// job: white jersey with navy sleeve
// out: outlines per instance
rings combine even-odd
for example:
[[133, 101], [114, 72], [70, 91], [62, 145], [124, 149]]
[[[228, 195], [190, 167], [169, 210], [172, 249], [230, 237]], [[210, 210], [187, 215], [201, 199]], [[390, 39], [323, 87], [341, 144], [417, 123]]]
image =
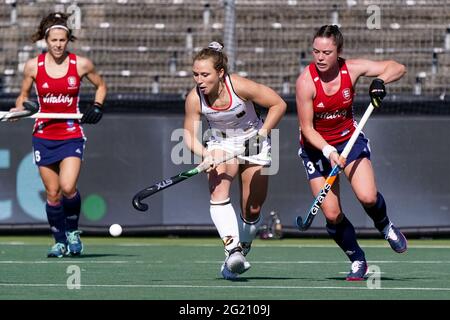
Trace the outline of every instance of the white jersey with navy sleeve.
[[[263, 126], [263, 120], [257, 113], [252, 101], [245, 101], [238, 96], [234, 91], [229, 74], [225, 78], [225, 86], [230, 102], [226, 109], [218, 109], [210, 106], [207, 99], [203, 93], [197, 89], [201, 104], [201, 113], [206, 117], [210, 131], [210, 136], [207, 140], [207, 145], [208, 151], [215, 149], [221, 149], [230, 152], [237, 152], [248, 138], [255, 135], [258, 130]], [[271, 149], [269, 137], [263, 144], [262, 151], [256, 155], [246, 156], [239, 156], [237, 157], [249, 162], [266, 166], [271, 164], [270, 149]]]

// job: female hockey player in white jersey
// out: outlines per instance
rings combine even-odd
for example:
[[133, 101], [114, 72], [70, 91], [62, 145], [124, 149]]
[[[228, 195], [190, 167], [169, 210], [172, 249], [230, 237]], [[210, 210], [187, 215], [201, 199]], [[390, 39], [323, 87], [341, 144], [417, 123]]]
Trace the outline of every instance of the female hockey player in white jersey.
[[[234, 74], [228, 74], [227, 58], [221, 43], [213, 42], [194, 56], [192, 69], [195, 86], [187, 96], [185, 104], [185, 142], [190, 150], [212, 166], [207, 170], [210, 194], [210, 214], [225, 247], [225, 260], [221, 267], [222, 276], [230, 281], [251, 267], [245, 258], [257, 231], [262, 205], [266, 198], [268, 186], [268, 175], [263, 172], [263, 167], [271, 165], [270, 148], [270, 132], [279, 122], [286, 110], [286, 102], [271, 88]], [[239, 175], [240, 179], [241, 214], [237, 217], [230, 200], [230, 189], [233, 179]], [[209, 124], [210, 134], [205, 145], [198, 139], [202, 113]], [[220, 164], [215, 163], [226, 153], [237, 153], [245, 148], [245, 152], [234, 159]], [[257, 114], [253, 103], [268, 109], [265, 121]]]

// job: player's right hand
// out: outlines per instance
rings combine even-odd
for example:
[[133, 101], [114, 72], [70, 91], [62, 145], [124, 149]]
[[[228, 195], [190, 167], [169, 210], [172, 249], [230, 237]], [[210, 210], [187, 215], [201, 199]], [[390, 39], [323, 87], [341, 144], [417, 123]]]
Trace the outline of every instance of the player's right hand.
[[339, 156], [340, 155], [336, 152], [331, 152], [330, 156], [329, 157], [330, 163], [332, 167], [337, 164], [340, 168], [344, 168], [346, 164], [346, 159], [343, 158]]

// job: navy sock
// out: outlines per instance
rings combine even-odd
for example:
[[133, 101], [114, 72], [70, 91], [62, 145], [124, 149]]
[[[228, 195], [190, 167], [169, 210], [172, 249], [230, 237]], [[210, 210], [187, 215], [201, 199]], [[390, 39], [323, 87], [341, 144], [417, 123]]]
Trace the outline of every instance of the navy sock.
[[369, 216], [374, 222], [375, 227], [381, 232], [382, 232], [385, 227], [390, 223], [388, 216], [387, 218], [387, 213], [386, 204], [384, 199], [382, 195], [378, 191], [377, 196], [377, 200], [374, 206], [370, 207], [364, 207], [364, 209], [367, 213]]
[[68, 232], [74, 231], [78, 229], [78, 224], [80, 213], [81, 203], [81, 199], [80, 194], [77, 190], [75, 197], [69, 199], [64, 196], [63, 195], [62, 202], [62, 203], [64, 210], [66, 222], [66, 228]]
[[365, 255], [363, 251], [359, 246], [356, 239], [355, 229], [349, 220], [344, 216], [343, 220], [337, 224], [333, 224], [327, 223], [326, 228], [329, 234], [349, 258], [352, 262], [356, 260], [365, 260]]
[[66, 243], [66, 233], [65, 235], [66, 230], [65, 226], [66, 224], [65, 217], [62, 205], [58, 205], [54, 206], [47, 203], [46, 206], [46, 210], [48, 221], [50, 225], [53, 236], [56, 242]]

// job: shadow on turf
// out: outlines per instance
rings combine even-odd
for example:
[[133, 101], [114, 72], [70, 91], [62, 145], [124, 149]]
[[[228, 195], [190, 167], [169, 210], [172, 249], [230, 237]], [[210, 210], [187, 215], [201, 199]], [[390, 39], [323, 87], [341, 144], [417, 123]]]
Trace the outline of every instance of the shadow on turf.
[[[380, 281], [408, 281], [422, 279], [420, 278], [394, 278], [386, 277], [382, 277], [381, 276]], [[324, 280], [341, 280], [345, 281], [346, 278], [344, 277], [326, 277], [328, 278], [324, 278]], [[368, 279], [364, 280], [365, 281]], [[362, 282], [361, 280], [360, 282]]]
[[[309, 278], [290, 277], [244, 277], [240, 278], [237, 278], [233, 280], [227, 280], [225, 281], [238, 282], [246, 282], [249, 280], [295, 280], [309, 280]], [[226, 280], [221, 277], [217, 277], [217, 279], [221, 279]]]
[[71, 256], [67, 256], [64, 258], [71, 258], [78, 259], [89, 258], [108, 257], [134, 257], [138, 255], [128, 254], [112, 254], [105, 253], [107, 254], [84, 254]]

